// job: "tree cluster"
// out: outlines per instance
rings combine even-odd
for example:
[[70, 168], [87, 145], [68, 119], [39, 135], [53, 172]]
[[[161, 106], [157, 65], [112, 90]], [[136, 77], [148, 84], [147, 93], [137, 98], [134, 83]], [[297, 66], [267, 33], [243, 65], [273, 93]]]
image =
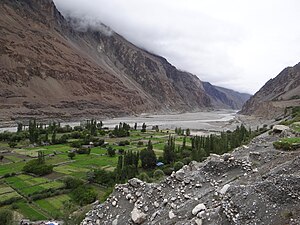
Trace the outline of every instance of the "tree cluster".
[[157, 160], [156, 155], [153, 149], [153, 146], [151, 141], [150, 139], [147, 146], [148, 147], [142, 150], [141, 149], [140, 156], [141, 161], [142, 165], [142, 168], [147, 169], [152, 169], [156, 167], [156, 162]]
[[111, 133], [111, 137], [125, 137], [130, 136], [130, 131], [129, 133], [130, 127], [130, 125], [126, 123], [119, 123], [121, 124], [117, 125]]
[[39, 176], [41, 176], [49, 174], [53, 172], [53, 166], [51, 165], [47, 165], [45, 162], [45, 160], [43, 152], [39, 151], [38, 153], [38, 157], [39, 158], [28, 161], [24, 166], [23, 169], [24, 172], [29, 173], [35, 174]]

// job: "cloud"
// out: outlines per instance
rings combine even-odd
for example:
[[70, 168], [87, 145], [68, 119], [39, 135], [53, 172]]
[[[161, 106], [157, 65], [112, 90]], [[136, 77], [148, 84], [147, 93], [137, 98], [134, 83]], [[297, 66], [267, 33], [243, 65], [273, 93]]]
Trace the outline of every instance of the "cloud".
[[177, 1], [167, 0], [161, 1], [155, 0], [54, 0], [59, 10], [65, 15], [70, 15], [79, 19], [79, 29], [84, 29], [84, 24], [88, 24], [95, 29], [100, 23], [100, 29], [106, 28], [101, 23], [107, 25], [130, 41], [138, 46], [165, 57], [178, 68], [196, 74], [201, 80], [208, 81], [214, 84], [243, 92], [253, 93], [271, 78], [276, 76], [284, 67], [294, 65], [299, 61], [300, 49], [299, 43], [300, 33], [297, 29], [300, 16], [298, 12], [300, 8], [300, 2], [296, 0], [242, 0], [193, 0]]

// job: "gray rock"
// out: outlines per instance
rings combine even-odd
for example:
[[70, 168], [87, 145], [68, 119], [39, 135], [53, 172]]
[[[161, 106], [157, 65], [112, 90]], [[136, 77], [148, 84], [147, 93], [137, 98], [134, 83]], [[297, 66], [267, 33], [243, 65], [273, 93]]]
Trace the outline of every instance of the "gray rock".
[[146, 220], [147, 214], [144, 213], [135, 207], [134, 208], [131, 213], [131, 217], [132, 221], [136, 224], [141, 224]]
[[171, 219], [172, 219], [176, 217], [176, 216], [172, 210], [168, 212], [170, 213], [168, 215], [170, 220]]
[[132, 178], [134, 179], [130, 179], [128, 182], [131, 186], [136, 188], [140, 186], [143, 182], [140, 180], [136, 178]]
[[197, 215], [200, 211], [205, 211], [206, 210], [206, 206], [202, 203], [201, 203], [197, 205], [193, 208], [192, 213], [193, 215]]

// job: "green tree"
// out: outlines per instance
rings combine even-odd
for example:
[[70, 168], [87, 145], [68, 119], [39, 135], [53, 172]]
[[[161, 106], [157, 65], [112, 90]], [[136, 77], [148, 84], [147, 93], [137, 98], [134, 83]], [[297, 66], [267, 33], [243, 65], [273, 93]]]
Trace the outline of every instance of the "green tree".
[[167, 143], [164, 147], [163, 155], [164, 161], [165, 163], [169, 164], [175, 161], [176, 154], [175, 153], [175, 138], [174, 138], [170, 135]]
[[17, 130], [18, 134], [20, 132], [22, 132], [23, 126], [23, 124], [19, 122], [17, 125]]
[[97, 196], [97, 194], [92, 188], [85, 185], [81, 185], [72, 191], [71, 194], [72, 199], [80, 205], [82, 206], [88, 204], [89, 204], [95, 201]]
[[97, 127], [100, 131], [102, 129], [103, 123], [102, 121], [101, 121], [97, 123]]
[[56, 130], [54, 130], [51, 138], [51, 142], [52, 144], [56, 144]]
[[70, 152], [69, 151], [68, 156], [72, 161], [75, 156], [75, 153], [74, 152]]
[[190, 134], [190, 129], [188, 127], [186, 130], [186, 136], [190, 136], [191, 132]]
[[147, 127], [145, 123], [143, 123], [142, 126], [141, 132], [146, 132], [146, 127]]
[[10, 141], [8, 144], [10, 148], [13, 148], [17, 146], [17, 143], [13, 141]]
[[29, 137], [30, 143], [37, 143], [39, 135], [36, 122], [36, 119], [32, 119], [34, 120], [30, 120], [29, 123]]
[[34, 159], [29, 161], [24, 165], [23, 170], [23, 171], [27, 173], [31, 173], [35, 174], [39, 176], [46, 175], [52, 173], [53, 169], [53, 167], [52, 165], [48, 165], [44, 163], [40, 164], [38, 159]]
[[74, 189], [80, 186], [81, 185], [83, 185], [83, 181], [77, 178], [70, 176], [68, 176], [64, 178], [63, 179], [62, 181], [64, 182], [66, 190], [67, 189]]
[[115, 154], [115, 149], [113, 149], [110, 145], [107, 150], [107, 152], [108, 156], [113, 157], [114, 157], [116, 153]]
[[140, 153], [140, 157], [143, 169], [150, 169], [155, 168], [157, 159], [155, 153], [153, 149], [153, 146], [151, 140], [149, 140], [148, 143], [147, 148], [142, 150]]

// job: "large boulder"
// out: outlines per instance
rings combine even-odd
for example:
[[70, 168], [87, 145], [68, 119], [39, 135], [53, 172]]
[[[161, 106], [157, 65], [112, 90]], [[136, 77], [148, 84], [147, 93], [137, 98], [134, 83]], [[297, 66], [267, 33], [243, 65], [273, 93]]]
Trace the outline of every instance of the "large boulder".
[[283, 125], [274, 125], [273, 128], [273, 132], [276, 133], [282, 133], [284, 131], [288, 131], [291, 129], [287, 126]]
[[136, 224], [141, 224], [146, 220], [147, 214], [144, 213], [140, 210], [135, 207], [134, 208], [131, 213], [131, 217], [132, 221]]

